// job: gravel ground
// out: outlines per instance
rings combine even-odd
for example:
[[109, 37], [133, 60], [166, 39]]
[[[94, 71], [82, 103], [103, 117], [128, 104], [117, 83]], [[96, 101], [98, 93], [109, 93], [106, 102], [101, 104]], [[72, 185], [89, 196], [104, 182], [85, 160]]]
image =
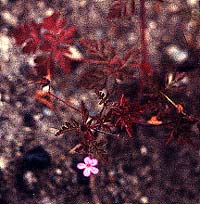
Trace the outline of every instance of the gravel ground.
[[[1, 0], [0, 31], [0, 171], [0, 204], [7, 204], [91, 204], [95, 204], [94, 193], [102, 204], [135, 204], [139, 203], [162, 204], [200, 204], [200, 150], [199, 127], [194, 126], [192, 130], [196, 147], [185, 146], [172, 143], [165, 146], [165, 136], [168, 130], [158, 127], [145, 129], [141, 127], [136, 128], [134, 138], [108, 138], [108, 164], [99, 162], [100, 173], [95, 177], [95, 193], [91, 191], [89, 179], [83, 177], [76, 167], [77, 163], [83, 160], [85, 155], [69, 155], [68, 151], [78, 142], [74, 134], [56, 138], [52, 129], [60, 127], [73, 113], [61, 104], [57, 103], [58, 110], [52, 111], [35, 100], [33, 96], [37, 88], [26, 79], [32, 62], [32, 57], [23, 54], [11, 36], [12, 31], [16, 26], [32, 19], [38, 22], [43, 18], [55, 11], [59, 11], [67, 18], [69, 23], [77, 26], [81, 37], [99, 39], [107, 39], [113, 42], [118, 53], [130, 47], [138, 48], [140, 44], [139, 13], [139, 1], [136, 0], [136, 11], [131, 20], [118, 21], [114, 22], [115, 27], [111, 26], [106, 17], [113, 0], [59, 0], [53, 1]], [[199, 25], [200, 19], [198, 1], [192, 0], [166, 0], [160, 1], [146, 0], [149, 56], [150, 61], [156, 72], [161, 73], [165, 68], [172, 72], [173, 67], [189, 62], [196, 68], [187, 72], [187, 87], [185, 93], [177, 94], [176, 98], [181, 101], [188, 111], [198, 117], [200, 113], [200, 98], [199, 94], [200, 84], [199, 58], [200, 40]], [[72, 101], [77, 106], [82, 99], [86, 101], [94, 95], [81, 89], [76, 90], [68, 75], [63, 77], [58, 76], [55, 80], [55, 90], [64, 98]], [[45, 168], [36, 170], [27, 167], [26, 159], [30, 157], [30, 149], [42, 155]], [[92, 102], [88, 105], [89, 109], [94, 106]], [[49, 154], [51, 158], [51, 164], [49, 164]]]

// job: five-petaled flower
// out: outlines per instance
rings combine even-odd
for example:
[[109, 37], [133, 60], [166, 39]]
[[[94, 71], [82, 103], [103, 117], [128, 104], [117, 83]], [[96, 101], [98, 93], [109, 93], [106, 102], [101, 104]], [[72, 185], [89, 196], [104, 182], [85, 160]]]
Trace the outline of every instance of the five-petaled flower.
[[78, 163], [77, 166], [78, 169], [84, 169], [83, 174], [84, 176], [88, 177], [92, 174], [90, 173], [94, 174], [98, 174], [99, 171], [98, 168], [94, 167], [95, 166], [98, 164], [98, 160], [93, 158], [87, 157], [85, 158], [84, 159], [84, 163]]

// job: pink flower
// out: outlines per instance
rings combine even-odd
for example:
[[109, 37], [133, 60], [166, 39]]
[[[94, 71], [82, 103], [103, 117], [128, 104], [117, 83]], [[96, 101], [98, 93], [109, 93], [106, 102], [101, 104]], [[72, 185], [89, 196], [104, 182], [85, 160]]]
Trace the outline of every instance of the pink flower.
[[94, 174], [98, 174], [99, 171], [98, 168], [94, 167], [95, 166], [98, 164], [98, 160], [97, 159], [93, 159], [89, 157], [85, 157], [87, 158], [84, 158], [84, 163], [78, 163], [77, 166], [78, 169], [84, 169], [83, 174], [84, 176], [88, 177], [92, 174], [90, 173]]

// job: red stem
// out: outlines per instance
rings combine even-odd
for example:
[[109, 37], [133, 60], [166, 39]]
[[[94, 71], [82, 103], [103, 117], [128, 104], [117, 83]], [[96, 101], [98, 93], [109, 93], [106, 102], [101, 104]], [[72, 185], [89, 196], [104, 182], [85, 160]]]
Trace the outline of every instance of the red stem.
[[146, 34], [146, 15], [145, 0], [140, 0], [140, 16], [141, 22], [140, 27], [141, 35], [141, 39], [142, 55], [142, 61], [141, 66], [147, 62], [147, 53], [148, 55], [147, 49]]
[[71, 105], [62, 99], [58, 97], [50, 92], [49, 91], [49, 95], [54, 97], [55, 98], [59, 101], [61, 102], [70, 108], [80, 113], [81, 113], [81, 111]]
[[144, 70], [143, 68], [147, 62], [147, 50], [146, 33], [146, 15], [145, 0], [140, 0], [140, 25], [141, 41], [141, 54], [142, 52], [140, 68], [142, 72], [141, 75], [142, 73], [142, 79], [141, 77], [138, 89], [138, 101], [139, 101], [142, 95], [143, 83], [144, 77], [143, 79], [144, 75], [143, 70]]

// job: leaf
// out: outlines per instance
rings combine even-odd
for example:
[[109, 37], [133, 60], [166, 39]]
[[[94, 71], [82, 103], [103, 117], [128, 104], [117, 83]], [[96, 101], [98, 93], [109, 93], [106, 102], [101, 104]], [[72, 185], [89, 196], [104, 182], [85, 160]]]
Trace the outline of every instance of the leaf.
[[113, 104], [113, 107], [111, 108], [113, 116], [115, 117], [114, 124], [117, 128], [118, 125], [122, 130], [124, 127], [127, 133], [130, 137], [133, 135], [132, 129], [133, 123], [131, 115], [130, 106], [129, 101], [125, 98], [123, 94], [122, 95], [120, 99], [117, 103]]
[[67, 29], [62, 29], [59, 36], [61, 41], [65, 41], [74, 37], [77, 32], [77, 30], [74, 26], [70, 26], [70, 27], [65, 28]]
[[101, 58], [97, 57], [97, 61], [89, 58], [84, 60], [91, 65], [88, 70], [84, 73], [82, 75], [80, 84], [86, 88], [91, 89], [99, 90], [105, 88], [109, 93], [110, 94], [115, 92], [118, 81], [123, 81], [123, 79], [129, 79], [132, 81], [133, 78], [135, 78], [136, 70], [137, 72], [138, 67], [133, 65], [133, 50], [130, 50], [121, 56], [118, 54], [113, 55], [115, 53], [112, 53], [112, 56], [113, 57], [109, 56], [106, 61], [102, 61]]
[[47, 75], [47, 71], [48, 67], [52, 72], [54, 69], [54, 63], [53, 65], [51, 58], [50, 60], [50, 56], [40, 55], [36, 57], [34, 61], [36, 65], [35, 64], [35, 68], [36, 70], [38, 75], [42, 77]]
[[23, 49], [22, 50], [23, 52], [28, 54], [35, 53], [37, 48], [39, 45], [41, 41], [40, 31], [41, 25], [36, 23], [37, 22], [32, 21], [31, 22], [20, 26], [16, 28], [13, 32], [13, 36], [15, 39], [17, 45], [23, 45]]
[[114, 116], [113, 121], [112, 121], [115, 127], [118, 127], [125, 130], [129, 137], [132, 137], [133, 135], [133, 126], [138, 123], [143, 123], [142, 115], [144, 112], [148, 107], [149, 106], [144, 105], [140, 105], [137, 103], [135, 104], [126, 98], [125, 97], [123, 93], [120, 98], [119, 98], [117, 102], [113, 103], [112, 107], [111, 108], [113, 118]]
[[39, 101], [41, 103], [47, 106], [48, 107], [50, 107], [48, 108], [52, 110], [54, 109], [53, 100], [51, 96], [50, 96], [48, 91], [42, 90], [37, 90], [35, 93], [35, 99]]
[[151, 65], [147, 63], [143, 63], [145, 64], [142, 64], [140, 68], [144, 77], [151, 77], [153, 74], [153, 69]]
[[[74, 44], [74, 40], [71, 38], [75, 37], [77, 31], [75, 26], [66, 27], [66, 19], [62, 18], [59, 12], [54, 12], [50, 17], [44, 18], [42, 24], [37, 24], [36, 22], [32, 21], [15, 29], [12, 36], [16, 39], [16, 44], [23, 46], [22, 51], [29, 54], [35, 53], [37, 49], [42, 51], [41, 55], [36, 57], [36, 69], [43, 73], [51, 69], [51, 71], [56, 67], [52, 65], [53, 62], [60, 66], [64, 73], [69, 73], [71, 70], [71, 61], [76, 59], [71, 56], [70, 45]], [[49, 61], [51, 61], [51, 67], [49, 64]]]
[[188, 79], [185, 73], [177, 72], [173, 73], [168, 73], [166, 76], [166, 84], [165, 84], [167, 88], [180, 87], [182, 88], [186, 81], [187, 83]]
[[75, 120], [73, 119], [69, 122], [65, 122], [65, 123], [55, 135], [56, 136], [60, 136], [58, 135], [64, 134], [70, 131], [79, 131], [80, 127], [78, 122]]
[[54, 13], [53, 15], [43, 20], [42, 27], [46, 29], [43, 33], [43, 37], [44, 39], [40, 46], [41, 51], [49, 52], [54, 61], [59, 64], [64, 73], [69, 73], [71, 70], [71, 63], [72, 57], [70, 60], [68, 56], [71, 53], [69, 48], [74, 42], [73, 38], [76, 34], [76, 27], [72, 26], [65, 28], [65, 24], [66, 22], [62, 17], [61, 18], [59, 13]]
[[108, 95], [107, 95], [102, 91], [97, 91], [96, 93], [98, 97], [100, 100], [99, 105], [105, 104], [103, 105], [105, 105], [109, 102]]
[[86, 124], [87, 121], [89, 117], [89, 112], [85, 106], [84, 102], [82, 100], [81, 105], [81, 111], [83, 123]]
[[157, 116], [152, 116], [150, 120], [147, 121], [148, 124], [155, 125], [161, 125], [162, 123], [162, 121], [159, 121], [157, 118]]
[[185, 117], [182, 116], [182, 117], [179, 116], [178, 120], [174, 123], [171, 124], [170, 128], [172, 128], [172, 129], [169, 136], [166, 141], [166, 144], [168, 144], [174, 140], [179, 144], [188, 144], [193, 146], [194, 147], [195, 145], [192, 139], [193, 134], [192, 127], [198, 120], [193, 117], [194, 116], [189, 115]]
[[[84, 47], [89, 58], [88, 61], [90, 62], [88, 63], [94, 63], [99, 64], [104, 63], [108, 60], [109, 60], [115, 56], [115, 50], [113, 46], [108, 42], [104, 40], [95, 40], [82, 38], [80, 41], [80, 44]], [[89, 60], [89, 59], [94, 59], [99, 61], [95, 61]], [[87, 60], [86, 61], [87, 63]]]
[[135, 0], [115, 0], [110, 9], [108, 14], [108, 18], [111, 19], [119, 18], [132, 17], [134, 15], [135, 9]]
[[56, 34], [61, 30], [59, 29], [62, 29], [66, 23], [66, 20], [65, 19], [61, 17], [59, 12], [56, 12], [54, 13], [50, 16], [44, 19], [41, 25], [41, 27], [50, 31], [51, 33]]
[[106, 76], [103, 71], [97, 68], [98, 69], [93, 69], [86, 72], [82, 75], [81, 74], [80, 80], [81, 80], [79, 84], [81, 87], [85, 87], [87, 89], [93, 89], [97, 90], [102, 89], [106, 87], [106, 83], [107, 79]]

